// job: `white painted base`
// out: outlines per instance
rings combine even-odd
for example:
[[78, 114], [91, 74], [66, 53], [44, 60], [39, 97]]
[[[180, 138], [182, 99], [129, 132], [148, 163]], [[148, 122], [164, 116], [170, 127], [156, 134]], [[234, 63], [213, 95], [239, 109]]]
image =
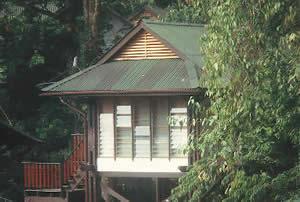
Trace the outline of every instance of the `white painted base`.
[[115, 160], [112, 158], [106, 158], [102, 157], [97, 159], [97, 170], [100, 172], [121, 172], [148, 173], [180, 173], [179, 166], [188, 166], [188, 158], [174, 158], [169, 161], [168, 159], [164, 158], [153, 158], [151, 162], [149, 158], [136, 158], [133, 160], [130, 158], [118, 158]]

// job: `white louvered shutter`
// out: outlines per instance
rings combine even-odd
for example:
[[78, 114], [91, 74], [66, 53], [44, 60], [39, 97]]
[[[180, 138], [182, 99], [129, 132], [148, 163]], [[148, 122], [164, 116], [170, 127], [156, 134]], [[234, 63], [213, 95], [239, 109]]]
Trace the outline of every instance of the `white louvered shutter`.
[[182, 104], [175, 103], [171, 105], [170, 114], [170, 140], [171, 158], [174, 157], [184, 157], [183, 150], [187, 143], [187, 109], [185, 105], [183, 108]]
[[116, 134], [117, 132], [116, 139], [117, 145], [116, 152], [117, 157], [131, 157], [132, 155], [132, 136], [131, 115], [131, 106], [129, 105], [120, 105], [116, 106]]
[[110, 99], [103, 99], [101, 103], [100, 104], [100, 109], [98, 129], [98, 153], [99, 157], [113, 157], [114, 153], [114, 122], [113, 107], [112, 100]]
[[164, 157], [168, 157], [169, 151], [168, 152], [169, 146], [169, 141], [168, 143], [169, 138], [168, 117], [168, 100], [165, 98], [157, 98], [153, 100], [153, 152], [153, 157], [159, 157], [157, 158]]
[[142, 99], [137, 99], [135, 102], [135, 111], [134, 109], [135, 114], [134, 116], [135, 120], [134, 141], [134, 157], [150, 157], [150, 108], [149, 99], [147, 98], [140, 98]]

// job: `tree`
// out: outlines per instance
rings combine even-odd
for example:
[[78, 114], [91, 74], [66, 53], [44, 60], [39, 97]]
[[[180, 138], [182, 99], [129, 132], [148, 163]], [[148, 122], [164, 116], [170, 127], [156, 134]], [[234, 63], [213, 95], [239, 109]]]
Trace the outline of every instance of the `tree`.
[[169, 6], [169, 10], [166, 15], [165, 17], [164, 15], [163, 21], [171, 21], [187, 23], [205, 23], [207, 22], [209, 17], [207, 11], [208, 13], [208, 8], [211, 2], [212, 1], [206, 0], [196, 0], [192, 1], [188, 0], [185, 2], [178, 1], [176, 4], [173, 4]]
[[179, 186], [173, 190], [171, 199], [176, 201], [279, 201], [299, 198], [300, 194], [300, 166], [298, 162], [300, 142], [299, 122], [300, 118], [299, 109], [299, 79], [296, 73], [296, 67], [300, 62], [300, 49], [299, 2], [291, 0], [286, 1], [278, 0], [246, 1], [214, 0], [206, 7], [208, 16], [207, 34], [202, 40], [203, 45], [202, 49], [206, 61], [202, 73], [207, 90], [206, 94], [210, 101], [209, 106], [205, 108], [196, 98], [190, 100], [190, 106], [194, 115], [193, 122], [197, 128], [201, 129], [199, 136], [192, 136], [189, 145], [189, 152], [201, 152], [201, 159], [193, 164], [186, 175], [179, 180]]
[[98, 28], [99, 23], [98, 20], [100, 13], [100, 0], [83, 0], [83, 8], [84, 12], [85, 22], [89, 25], [91, 34], [91, 38], [95, 40], [96, 39], [98, 38], [99, 26]]

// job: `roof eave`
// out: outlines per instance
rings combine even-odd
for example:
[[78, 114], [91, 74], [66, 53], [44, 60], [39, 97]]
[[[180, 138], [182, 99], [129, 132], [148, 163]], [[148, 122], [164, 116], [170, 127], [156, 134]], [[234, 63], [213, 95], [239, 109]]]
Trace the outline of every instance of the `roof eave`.
[[39, 95], [41, 96], [70, 96], [74, 95], [79, 96], [149, 96], [170, 95], [195, 95], [200, 93], [204, 90], [200, 88], [194, 88], [192, 89], [176, 89], [156, 90], [106, 90], [102, 91], [96, 90], [76, 91], [60, 91], [44, 92]]

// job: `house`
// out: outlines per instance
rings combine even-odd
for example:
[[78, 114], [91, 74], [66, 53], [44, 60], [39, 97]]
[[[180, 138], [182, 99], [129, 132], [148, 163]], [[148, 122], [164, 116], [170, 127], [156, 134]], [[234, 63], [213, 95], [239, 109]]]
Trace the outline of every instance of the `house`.
[[[155, 22], [146, 20], [140, 22], [93, 66], [52, 84], [42, 89], [42, 96], [56, 96], [71, 109], [81, 114], [85, 124], [85, 141], [87, 145], [84, 150], [85, 154], [83, 169], [75, 185], [80, 183], [79, 178], [85, 182], [85, 200], [93, 202], [98, 200], [102, 191], [102, 197], [106, 199], [110, 195], [122, 201], [135, 200], [119, 192], [113, 181], [119, 179], [133, 179], [137, 185], [145, 179], [155, 179], [155, 197], [152, 201], [160, 201], [166, 198], [171, 190], [162, 190], [172, 183], [172, 179], [182, 176], [184, 168], [192, 162], [192, 155], [184, 154], [183, 150], [188, 141], [188, 135], [191, 130], [189, 122], [190, 118], [187, 105], [189, 97], [203, 92], [198, 83], [201, 75], [201, 60], [199, 39], [205, 28], [200, 25]], [[88, 105], [87, 115], [67, 102], [67, 99], [71, 99], [84, 101]], [[71, 172], [77, 172], [78, 167]]]

